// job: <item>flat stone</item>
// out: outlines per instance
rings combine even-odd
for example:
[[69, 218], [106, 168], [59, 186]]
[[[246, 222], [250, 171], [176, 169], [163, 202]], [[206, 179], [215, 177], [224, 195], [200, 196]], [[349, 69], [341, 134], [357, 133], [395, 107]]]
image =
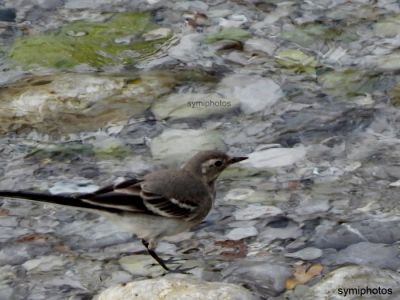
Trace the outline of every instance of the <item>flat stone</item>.
[[254, 300], [256, 299], [249, 291], [238, 285], [219, 282], [207, 282], [192, 278], [171, 278], [152, 279], [137, 281], [122, 285], [111, 287], [104, 291], [98, 296], [98, 300], [148, 300], [160, 299], [169, 300], [216, 300]]
[[167, 129], [158, 136], [153, 139], [150, 146], [153, 158], [161, 160], [165, 163], [172, 163], [170, 164], [182, 163], [191, 157], [193, 154], [203, 150], [213, 150], [217, 149], [225, 151], [226, 147], [220, 135], [216, 131], [199, 129]]
[[250, 205], [245, 208], [240, 210], [235, 211], [234, 216], [236, 220], [250, 220], [258, 218], [265, 215], [266, 216], [270, 217], [271, 216], [275, 216], [280, 215], [283, 213], [281, 209], [277, 207], [273, 206], [251, 205]]
[[290, 253], [285, 254], [286, 257], [297, 258], [304, 260], [313, 260], [318, 258], [322, 256], [323, 252], [322, 250], [317, 248], [311, 247], [307, 247], [296, 252]]
[[272, 148], [254, 152], [248, 155], [249, 158], [245, 161], [243, 163], [244, 166], [248, 165], [249, 166], [260, 169], [265, 168], [274, 168], [286, 166], [295, 164], [295, 163], [304, 159], [307, 153], [307, 148], [303, 146], [292, 148]]
[[266, 112], [266, 110], [274, 105], [279, 99], [283, 97], [283, 93], [279, 85], [274, 82], [273, 80], [259, 76], [253, 76], [241, 74], [234, 74], [223, 79], [219, 84], [217, 91], [229, 99], [236, 99], [240, 101], [241, 108], [245, 114], [250, 114], [260, 112]]
[[249, 237], [256, 236], [258, 233], [257, 229], [253, 226], [249, 226], [251, 227], [247, 227], [237, 228], [233, 229], [226, 234], [226, 238], [232, 240], [240, 240]]
[[215, 93], [180, 93], [170, 95], [162, 101], [161, 100], [155, 103], [152, 107], [152, 111], [157, 119], [165, 119], [170, 118], [170, 119], [193, 118], [203, 118], [215, 114], [221, 114], [226, 113], [239, 105], [238, 101], [233, 101], [234, 99], [223, 97]]
[[32, 272], [32, 271], [39, 272], [47, 272], [54, 269], [59, 268], [60, 268], [66, 264], [65, 259], [59, 256], [50, 255], [48, 256], [42, 256], [42, 257], [26, 261], [22, 266], [25, 270]]

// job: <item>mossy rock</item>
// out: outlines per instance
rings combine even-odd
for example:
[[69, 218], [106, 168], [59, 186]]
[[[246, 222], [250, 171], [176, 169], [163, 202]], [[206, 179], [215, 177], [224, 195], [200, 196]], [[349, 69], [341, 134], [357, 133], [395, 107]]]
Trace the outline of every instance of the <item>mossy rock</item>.
[[207, 42], [209, 43], [213, 43], [222, 40], [223, 40], [243, 41], [251, 37], [251, 33], [245, 30], [239, 28], [233, 27], [226, 27], [221, 30], [221, 31], [214, 33], [209, 34], [207, 38]]
[[297, 73], [302, 73], [315, 74], [315, 70], [317, 66], [317, 62], [314, 57], [306, 54], [300, 50], [296, 49], [284, 49], [277, 54], [276, 59], [277, 63], [283, 67], [291, 70]]
[[[104, 65], [116, 63], [133, 63], [150, 55], [157, 51], [157, 46], [166, 41], [169, 37], [162, 38], [157, 40], [146, 41], [142, 36], [145, 33], [158, 27], [152, 22], [149, 13], [135, 12], [117, 14], [113, 16], [107, 21], [99, 23], [83, 21], [79, 21], [68, 24], [56, 31], [22, 37], [16, 40], [10, 52], [10, 57], [19, 63], [25, 66], [40, 66], [60, 68], [70, 68], [80, 64], [87, 64], [96, 67], [100, 67]], [[132, 42], [122, 43], [118, 43], [115, 41], [125, 37], [131, 37]]]
[[72, 143], [70, 144], [50, 145], [46, 147], [42, 147], [34, 149], [25, 157], [36, 161], [48, 160], [59, 161], [69, 161], [83, 156], [86, 157], [94, 156], [93, 147], [94, 146], [85, 144]]
[[353, 68], [345, 68], [345, 69], [329, 71], [322, 74], [318, 76], [318, 80], [322, 85], [323, 89], [331, 94], [336, 95], [340, 95], [352, 97], [363, 95], [373, 92], [379, 85], [379, 76], [366, 70], [357, 69]]
[[391, 102], [393, 106], [400, 107], [400, 83], [399, 83], [390, 91], [389, 95], [390, 95]]

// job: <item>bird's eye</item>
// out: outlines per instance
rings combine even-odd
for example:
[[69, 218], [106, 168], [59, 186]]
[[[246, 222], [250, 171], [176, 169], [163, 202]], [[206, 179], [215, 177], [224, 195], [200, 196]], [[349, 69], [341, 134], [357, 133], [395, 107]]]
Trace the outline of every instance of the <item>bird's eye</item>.
[[223, 164], [224, 163], [220, 160], [218, 160], [213, 164], [217, 167], [221, 167]]

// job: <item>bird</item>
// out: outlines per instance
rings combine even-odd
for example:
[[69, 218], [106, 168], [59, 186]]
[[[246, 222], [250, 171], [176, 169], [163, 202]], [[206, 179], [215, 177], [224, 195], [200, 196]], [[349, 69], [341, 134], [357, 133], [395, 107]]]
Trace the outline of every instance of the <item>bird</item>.
[[103, 187], [93, 193], [75, 194], [54, 194], [32, 191], [26, 191], [0, 190], [0, 197], [17, 198], [60, 205], [93, 212], [103, 216], [107, 218], [121, 228], [136, 235], [141, 241], [148, 253], [162, 268], [168, 272], [178, 271], [179, 267], [175, 270], [171, 270], [156, 252], [157, 243], [163, 238], [187, 231], [202, 222], [211, 210], [216, 196], [215, 183], [219, 175], [229, 166], [249, 158], [244, 156], [231, 156], [221, 151], [215, 150], [199, 151], [179, 169], [164, 169], [148, 173], [142, 177], [131, 178], [119, 183]]

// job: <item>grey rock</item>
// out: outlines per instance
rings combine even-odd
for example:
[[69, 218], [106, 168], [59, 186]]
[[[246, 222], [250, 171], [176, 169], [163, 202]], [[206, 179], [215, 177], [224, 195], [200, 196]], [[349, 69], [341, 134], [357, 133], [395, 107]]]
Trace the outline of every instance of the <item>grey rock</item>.
[[226, 281], [238, 284], [244, 284], [249, 287], [259, 295], [264, 297], [269, 296], [276, 296], [284, 290], [285, 286], [285, 282], [291, 275], [290, 268], [284, 264], [272, 258], [254, 259], [247, 259], [232, 265], [223, 271], [222, 274]]
[[[345, 291], [347, 292], [345, 296], [346, 299], [360, 299], [360, 293], [351, 292], [349, 289], [366, 288], [367, 286], [372, 289], [381, 289], [381, 292], [378, 297], [378, 292], [366, 294], [365, 290], [362, 299], [377, 299], [377, 297], [384, 299], [389, 299], [394, 300], [400, 298], [400, 276], [397, 272], [369, 267], [361, 266], [346, 266], [335, 270], [326, 275], [320, 282], [314, 285], [300, 298], [305, 300], [324, 299], [329, 295], [329, 299], [334, 300], [343, 299]], [[391, 293], [388, 295], [388, 289], [391, 289]], [[294, 300], [294, 298], [290, 298], [289, 299]]]
[[363, 265], [381, 268], [396, 270], [400, 267], [400, 250], [397, 246], [391, 245], [381, 244], [377, 244], [366, 242], [361, 242], [349, 246], [346, 248], [341, 250], [336, 254], [331, 257], [327, 256], [327, 261], [336, 265], [351, 264]]
[[109, 288], [99, 294], [97, 300], [120, 300], [133, 299], [133, 297], [139, 298], [143, 300], [162, 299], [160, 298], [181, 300], [185, 299], [202, 300], [212, 300], [216, 299], [227, 300], [255, 300], [256, 298], [247, 290], [237, 285], [219, 282], [207, 282], [192, 278], [177, 278], [169, 277], [168, 278], [141, 280]]
[[295, 252], [285, 254], [286, 257], [297, 258], [304, 260], [313, 260], [317, 259], [322, 256], [323, 252], [322, 250], [317, 248], [312, 247], [309, 247], [305, 248]]

